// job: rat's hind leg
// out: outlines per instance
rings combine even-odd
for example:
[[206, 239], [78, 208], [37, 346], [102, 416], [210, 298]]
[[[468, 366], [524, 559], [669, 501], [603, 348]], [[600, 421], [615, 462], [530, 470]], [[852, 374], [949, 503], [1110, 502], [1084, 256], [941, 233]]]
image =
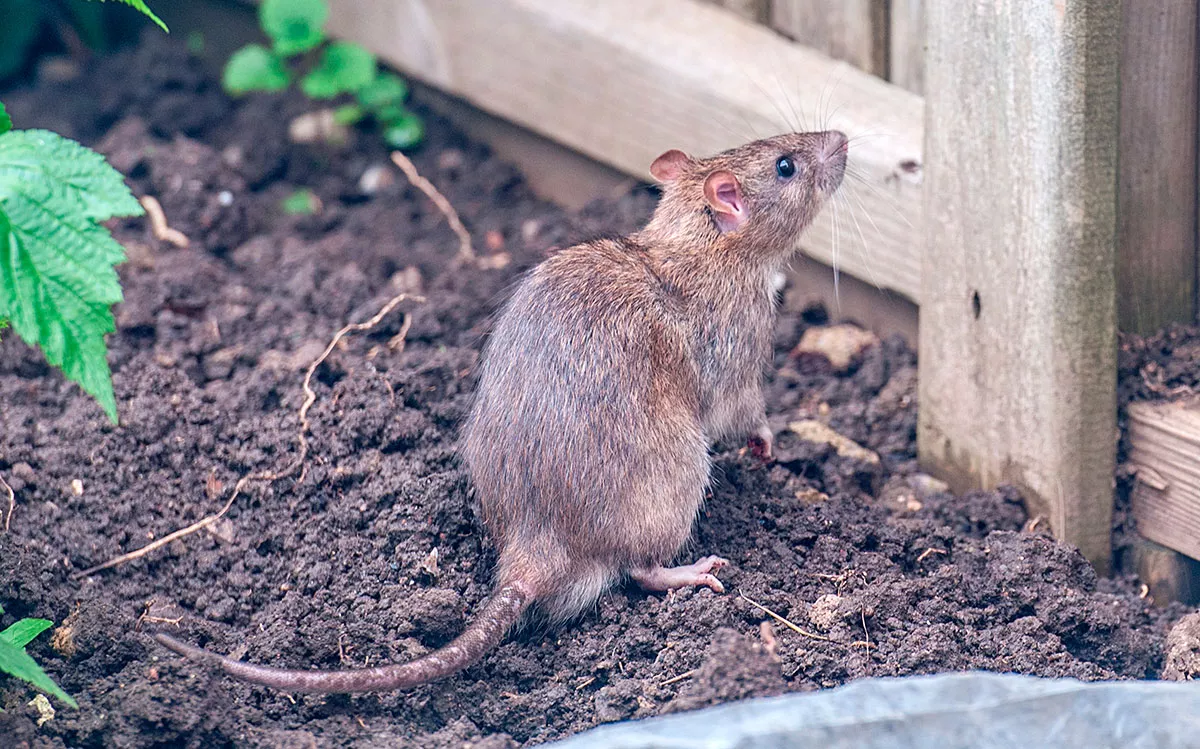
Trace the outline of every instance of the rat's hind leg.
[[689, 586], [707, 587], [718, 593], [725, 593], [724, 587], [714, 573], [728, 564], [728, 560], [715, 556], [708, 556], [690, 565], [667, 568], [659, 566], [630, 570], [630, 576], [643, 590], [661, 592]]

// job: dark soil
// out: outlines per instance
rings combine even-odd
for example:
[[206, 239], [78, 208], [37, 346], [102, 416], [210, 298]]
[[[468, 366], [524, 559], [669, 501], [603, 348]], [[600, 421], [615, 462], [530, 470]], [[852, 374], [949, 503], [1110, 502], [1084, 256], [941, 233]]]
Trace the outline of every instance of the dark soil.
[[[408, 659], [451, 640], [487, 595], [494, 556], [455, 455], [455, 434], [469, 403], [480, 344], [505, 289], [553, 248], [596, 232], [628, 232], [650, 215], [656, 195], [643, 189], [572, 215], [534, 197], [515, 170], [428, 112], [428, 138], [413, 160], [456, 206], [480, 249], [510, 252], [513, 262], [501, 270], [454, 270], [455, 237], [435, 208], [394, 170], [370, 132], [357, 132], [346, 150], [288, 144], [285, 123], [306, 105], [290, 94], [228, 101], [210, 75], [172, 43], [153, 37], [136, 50], [101, 61], [75, 80], [12, 91], [3, 97], [18, 127], [48, 126], [107, 151], [138, 193], [158, 196], [173, 226], [193, 239], [186, 250], [155, 240], [141, 218], [113, 225], [130, 254], [110, 357], [123, 423], [113, 428], [96, 405], [11, 335], [0, 346], [0, 472], [17, 492], [11, 531], [0, 536], [2, 625], [27, 614], [66, 623], [29, 650], [80, 704], [39, 728], [24, 685], [0, 679], [0, 746], [367, 746], [496, 747], [543, 742], [596, 725], [747, 697], [830, 687], [863, 677], [984, 669], [1089, 679], [1159, 677], [1169, 616], [1153, 609], [1128, 581], [1099, 580], [1078, 552], [1025, 525], [1020, 499], [1007, 491], [952, 497], [915, 473], [915, 355], [900, 340], [884, 340], [844, 374], [797, 371], [786, 356], [806, 328], [823, 320], [821, 310], [783, 310], [768, 401], [779, 431], [778, 461], [767, 470], [735, 451], [717, 454], [714, 490], [686, 555], [718, 553], [731, 559], [725, 595], [687, 590], [663, 597], [620, 588], [569, 628], [522, 631], [468, 671], [444, 682], [390, 695], [296, 697], [231, 681], [163, 651], [145, 633], [181, 616], [179, 636], [261, 663], [329, 668]], [[412, 319], [403, 350], [386, 345], [403, 324], [398, 312], [369, 335], [350, 339], [317, 372], [309, 457], [302, 477], [251, 485], [217, 525], [123, 566], [77, 580], [73, 574], [178, 529], [220, 508], [240, 476], [285, 468], [296, 456], [302, 373], [340, 326], [371, 316], [402, 285], [420, 286], [430, 301], [400, 307]], [[817, 418], [880, 455], [878, 467], [799, 439], [783, 428], [796, 418]], [[300, 185], [314, 189], [324, 206], [316, 217], [284, 217], [279, 201]], [[742, 594], [822, 637], [813, 640], [776, 624], [774, 652], [760, 637], [762, 614]], [[377, 164], [395, 178], [373, 196], [362, 195], [358, 179]]]

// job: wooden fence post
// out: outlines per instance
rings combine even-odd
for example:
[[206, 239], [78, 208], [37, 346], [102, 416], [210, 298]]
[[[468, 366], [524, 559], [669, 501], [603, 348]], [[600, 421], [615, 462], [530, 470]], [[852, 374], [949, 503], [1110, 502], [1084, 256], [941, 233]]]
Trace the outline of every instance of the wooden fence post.
[[927, 25], [925, 175], [926, 236], [920, 318], [920, 412], [918, 436], [921, 463], [959, 488], [1008, 482], [1020, 487], [1034, 515], [1042, 514], [1059, 537], [1076, 545], [1101, 572], [1109, 568], [1116, 432], [1116, 297], [1115, 260], [1120, 6], [1107, 0], [950, 2], [926, 3]]
[[[1197, 0], [1126, 0], [1122, 4], [1121, 139], [1120, 143], [1118, 256], [1119, 320], [1122, 331], [1144, 334], [1152, 332], [1173, 321], [1192, 322], [1196, 315], [1198, 86], [1197, 75]], [[1145, 536], [1171, 542], [1172, 549], [1142, 538], [1134, 542], [1133, 564], [1157, 602], [1200, 600], [1200, 562], [1175, 550], [1197, 554], [1194, 539], [1187, 538], [1198, 509], [1194, 482], [1179, 481], [1160, 494], [1140, 480], [1134, 489], [1134, 514]], [[1140, 469], [1148, 468], [1158, 450], [1160, 459], [1168, 462], [1180, 455], [1160, 448], [1164, 435], [1188, 429], [1190, 410], [1182, 406], [1159, 409], [1146, 405], [1130, 411], [1131, 462]], [[1182, 455], [1195, 454], [1195, 428]], [[1186, 473], [1196, 460], [1177, 460]]]

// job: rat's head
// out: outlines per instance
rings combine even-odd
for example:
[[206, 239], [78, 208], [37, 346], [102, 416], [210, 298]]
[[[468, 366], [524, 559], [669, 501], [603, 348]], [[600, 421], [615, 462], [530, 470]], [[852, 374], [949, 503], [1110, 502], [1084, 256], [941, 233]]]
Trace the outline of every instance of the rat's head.
[[835, 130], [782, 135], [749, 143], [708, 158], [693, 158], [678, 150], [668, 151], [656, 159], [650, 170], [653, 176], [665, 185], [660, 211], [667, 222], [691, 224], [697, 209], [704, 212], [702, 219], [719, 235], [736, 235], [755, 247], [771, 253], [790, 251], [795, 238], [814, 218], [825, 202], [841, 184], [847, 160], [848, 142], [845, 135]]

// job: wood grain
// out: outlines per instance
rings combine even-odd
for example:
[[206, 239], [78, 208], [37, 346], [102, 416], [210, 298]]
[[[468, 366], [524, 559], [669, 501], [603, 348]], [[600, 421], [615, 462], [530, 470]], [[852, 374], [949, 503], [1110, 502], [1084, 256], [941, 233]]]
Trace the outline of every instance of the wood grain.
[[889, 25], [889, 57], [888, 80], [918, 94], [924, 94], [925, 39], [924, 20], [924, 0], [890, 0]]
[[1129, 407], [1129, 461], [1137, 471], [1137, 482], [1133, 498], [1133, 510], [1141, 536], [1200, 560], [1200, 401], [1186, 402], [1135, 403]]
[[648, 165], [663, 151], [677, 147], [696, 154], [711, 154], [753, 138], [816, 125], [840, 128], [852, 137], [851, 171], [836, 208], [827, 209], [801, 240], [801, 249], [813, 258], [915, 301], [920, 289], [922, 99], [918, 96], [785, 39], [768, 29], [696, 0], [606, 0], [404, 0], [387, 4], [364, 0], [333, 0], [329, 27], [333, 34], [359, 41], [407, 73], [612, 166], [647, 180]]
[[1191, 321], [1195, 314], [1196, 277], [1197, 119], [1197, 0], [1125, 0], [1123, 7], [1118, 259], [1120, 329], [1145, 335], [1172, 321]]
[[704, 1], [727, 9], [748, 20], [761, 24], [768, 23], [770, 18], [770, 0], [704, 0]]
[[1115, 262], [1120, 8], [1106, 0], [1081, 0], [1069, 3], [1000, 2], [948, 2], [927, 4], [926, 115], [926, 212], [928, 228], [920, 312], [918, 444], [922, 464], [960, 489], [1010, 482], [1020, 488], [1034, 514], [1043, 514], [1059, 537], [1076, 545], [1100, 571], [1109, 567], [1115, 440], [1116, 333]]
[[771, 26], [801, 43], [835, 58], [849, 62], [861, 70], [886, 78], [888, 67], [888, 30], [887, 26], [888, 0], [774, 0], [771, 9]]

